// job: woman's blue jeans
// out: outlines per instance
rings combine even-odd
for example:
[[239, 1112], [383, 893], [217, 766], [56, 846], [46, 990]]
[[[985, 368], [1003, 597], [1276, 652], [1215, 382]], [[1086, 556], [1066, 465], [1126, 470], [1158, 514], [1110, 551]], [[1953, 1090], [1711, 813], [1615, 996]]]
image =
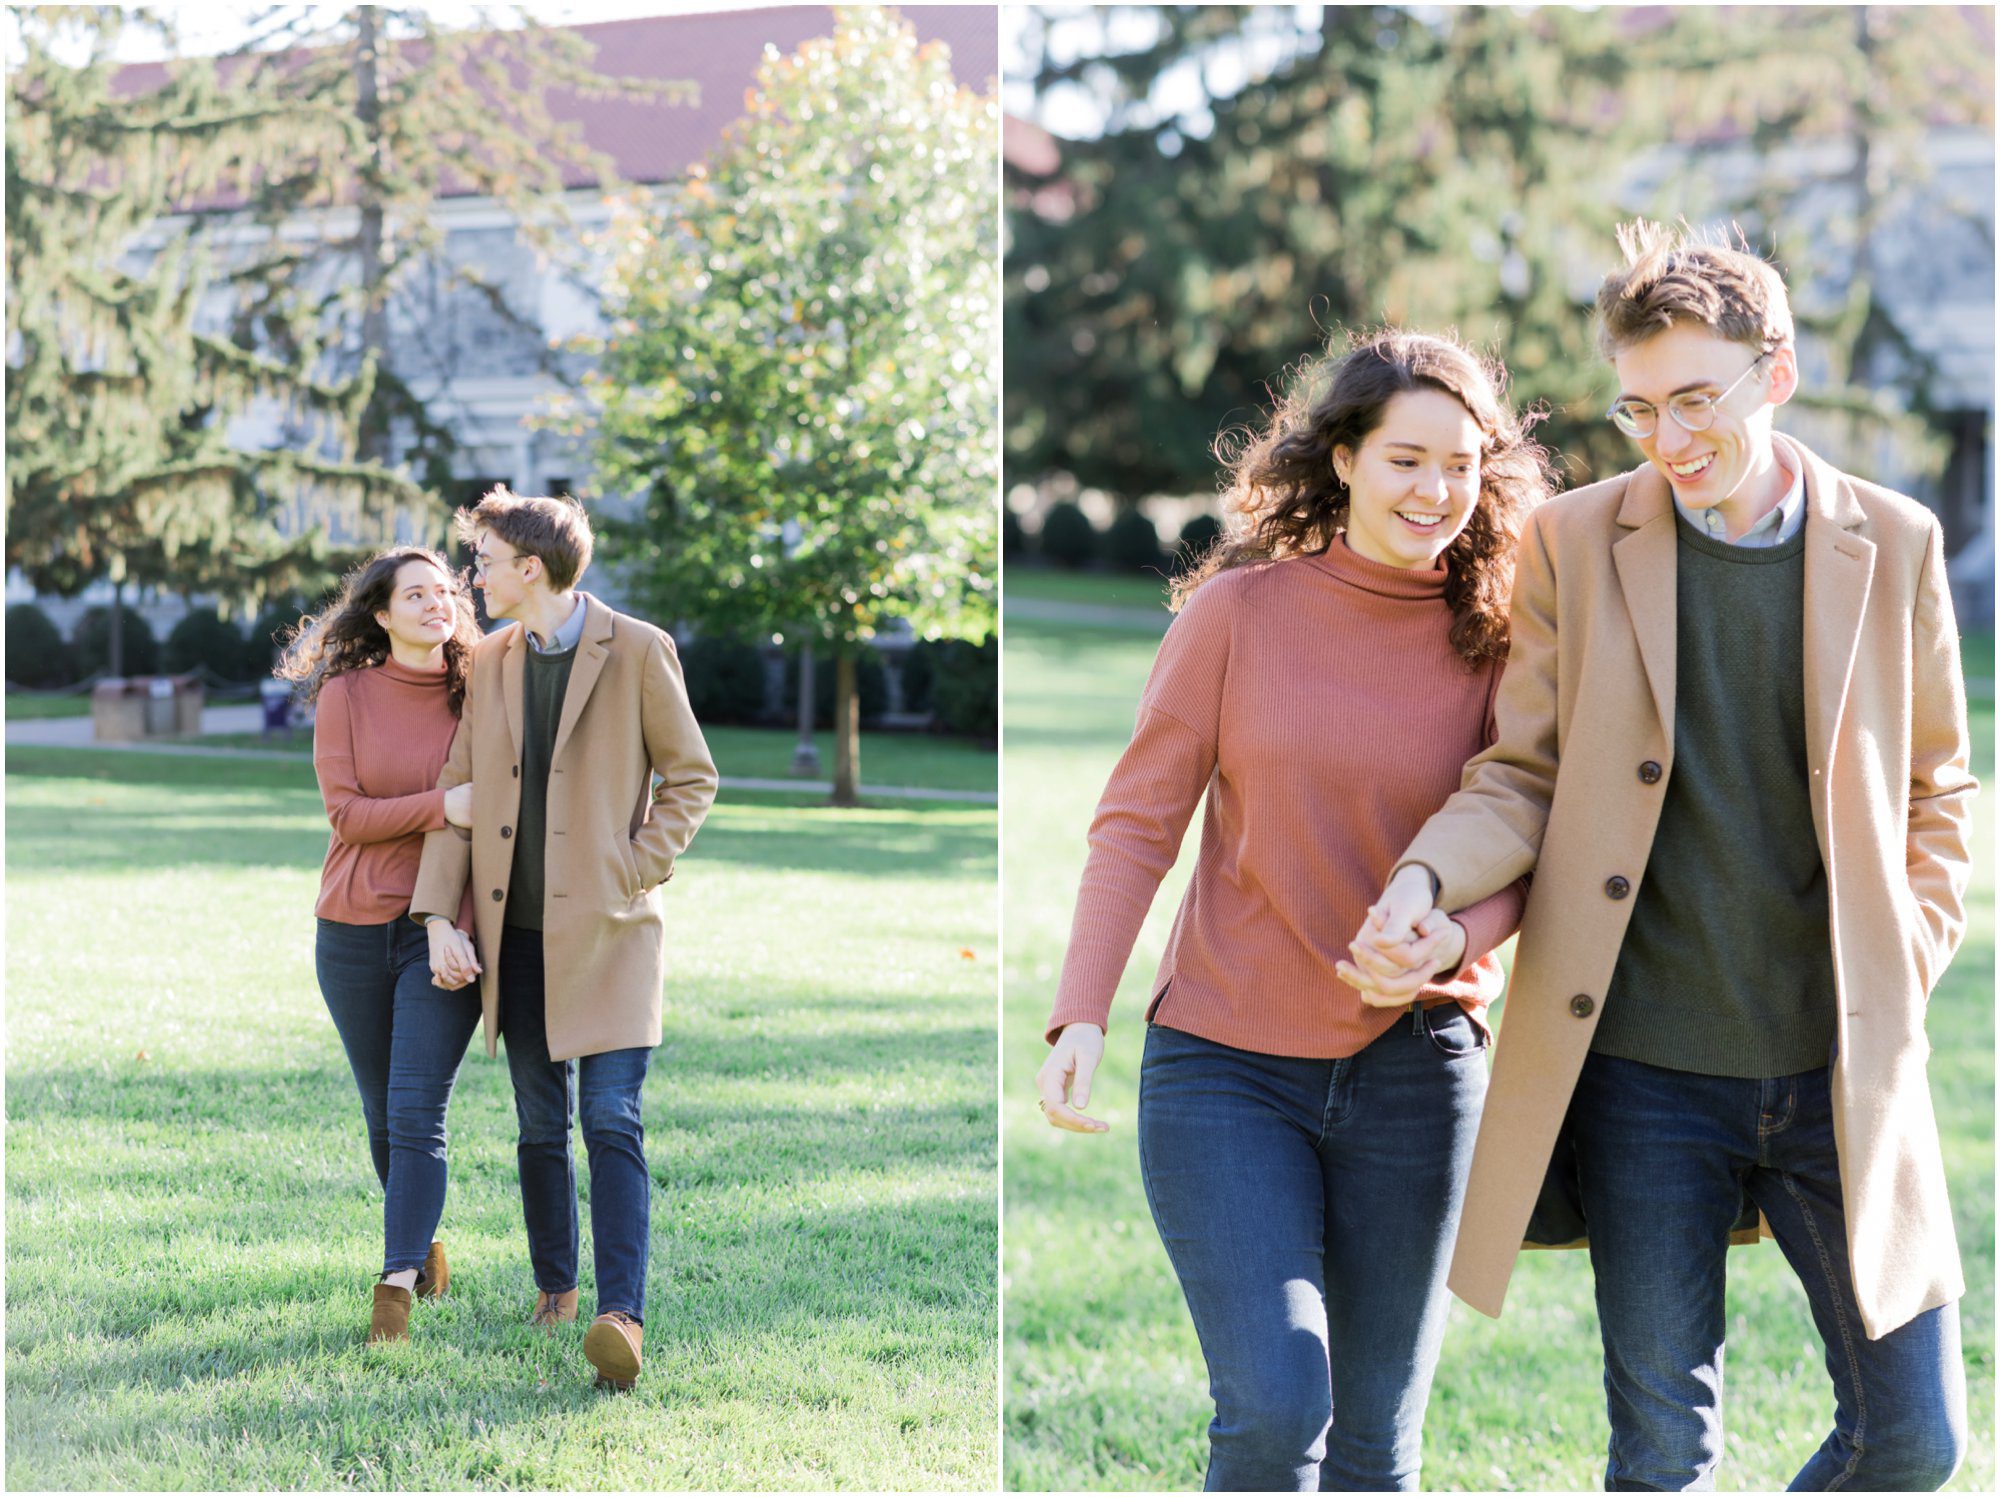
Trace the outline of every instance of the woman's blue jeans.
[[1792, 1490], [1931, 1491], [1948, 1482], [1966, 1447], [1966, 1393], [1957, 1304], [1934, 1307], [1877, 1340], [1868, 1340], [1860, 1319], [1848, 1249], [1828, 1068], [1777, 1078], [1745, 1079], [1675, 1071], [1593, 1052], [1586, 1058], [1570, 1106], [1603, 1342], [1610, 1435], [1606, 1490], [1703, 1490], [1712, 1488], [1723, 1447], [1722, 1405], [1727, 1239], [1747, 1197], [1761, 1210], [1802, 1286], [1822, 1342], [1833, 1395], [1832, 1429], [1792, 1482]]
[[1148, 1033], [1141, 1073], [1138, 1135], [1142, 1172], [1154, 1218], [1189, 1305], [1206, 1360], [1214, 1406], [1206, 1487], [1212, 1491], [1415, 1490], [1421, 1466], [1421, 1427], [1447, 1314], [1445, 1279], [1487, 1078], [1483, 1037], [1455, 1003], [1428, 1010], [1420, 1033], [1405, 1015], [1359, 1054], [1334, 1061], [1245, 1052], [1157, 1024]]
[[319, 985], [346, 1052], [360, 1094], [372, 1161], [384, 1189], [384, 1273], [421, 1268], [442, 1214], [447, 1188], [446, 1111], [458, 1071], [482, 1012], [477, 984], [452, 992], [431, 983], [426, 931], [408, 918], [381, 924], [358, 925], [318, 919], [315, 955]]
[[501, 1026], [517, 1107], [519, 1177], [530, 1257], [537, 1287], [553, 1294], [577, 1287], [579, 1236], [577, 1188], [570, 1134], [572, 1114], [579, 1117], [590, 1170], [590, 1200], [598, 1314], [619, 1310], [642, 1323], [649, 1249], [651, 1178], [643, 1155], [642, 1090], [652, 1052], [649, 1047], [621, 1049], [558, 1062], [548, 1058], [545, 1015], [545, 977], [541, 931], [505, 926], [499, 960]]

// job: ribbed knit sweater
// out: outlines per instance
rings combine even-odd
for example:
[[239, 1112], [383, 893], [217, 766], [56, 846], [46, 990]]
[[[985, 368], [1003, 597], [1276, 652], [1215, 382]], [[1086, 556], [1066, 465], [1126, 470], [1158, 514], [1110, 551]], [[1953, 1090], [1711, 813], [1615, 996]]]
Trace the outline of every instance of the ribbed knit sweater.
[[[380, 924], [407, 916], [420, 862], [424, 833], [444, 827], [444, 793], [436, 785], [459, 721], [449, 708], [445, 673], [416, 671], [390, 660], [376, 667], [345, 672], [325, 682], [318, 695], [314, 728], [314, 765], [332, 830], [315, 911], [319, 917], [350, 924]], [[457, 922], [461, 929], [471, 930], [469, 889]]]
[[[1196, 804], [1207, 794], [1199, 854], [1153, 986], [1148, 1018], [1236, 1048], [1294, 1057], [1339, 1058], [1357, 1053], [1407, 1012], [1369, 1007], [1334, 971], [1401, 852], [1429, 816], [1459, 787], [1464, 763], [1491, 741], [1496, 665], [1470, 671], [1450, 647], [1444, 571], [1404, 571], [1356, 556], [1341, 538], [1324, 554], [1222, 572], [1196, 590], [1168, 630], [1140, 703], [1136, 729], [1097, 808], [1048, 1038], [1073, 1021], [1105, 1025], [1115, 989], [1159, 883], [1171, 867]], [[1425, 1002], [1458, 1001], [1479, 1019], [1504, 982], [1494, 949], [1518, 926], [1525, 886], [1518, 883], [1457, 914], [1468, 935], [1463, 966], [1424, 991]]]

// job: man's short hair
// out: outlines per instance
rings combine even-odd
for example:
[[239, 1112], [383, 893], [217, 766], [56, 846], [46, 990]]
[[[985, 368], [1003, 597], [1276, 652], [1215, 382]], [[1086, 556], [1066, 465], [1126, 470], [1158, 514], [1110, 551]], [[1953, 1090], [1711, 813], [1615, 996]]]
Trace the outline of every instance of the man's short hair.
[[558, 592], [570, 590], [587, 567], [592, 556], [593, 536], [583, 505], [573, 498], [529, 497], [514, 495], [502, 484], [483, 497], [476, 506], [458, 511], [455, 522], [459, 539], [468, 546], [474, 545], [479, 532], [489, 532], [507, 543], [519, 554], [536, 556], [542, 561], [551, 587]]
[[1792, 342], [1795, 331], [1785, 286], [1775, 269], [1750, 249], [1740, 232], [1732, 227], [1735, 243], [1702, 241], [1688, 229], [1638, 219], [1619, 226], [1616, 237], [1627, 264], [1604, 278], [1597, 295], [1600, 352], [1608, 359], [1676, 325], [1686, 323], [1705, 326], [1723, 338], [1764, 352]]

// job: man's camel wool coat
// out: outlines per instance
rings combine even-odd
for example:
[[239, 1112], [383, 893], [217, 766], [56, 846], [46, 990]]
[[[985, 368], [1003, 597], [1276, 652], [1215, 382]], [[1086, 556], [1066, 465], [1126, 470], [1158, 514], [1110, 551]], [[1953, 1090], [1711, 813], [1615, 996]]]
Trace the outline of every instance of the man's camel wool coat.
[[[690, 707], [673, 641], [664, 632], [583, 595], [587, 611], [549, 760], [543, 925], [547, 1042], [551, 1061], [660, 1043], [666, 928], [656, 895], [704, 818], [717, 790], [717, 772]], [[488, 1056], [497, 1053], [500, 943], [506, 915], [521, 787], [526, 630], [516, 622], [477, 643], [460, 725], [438, 784], [445, 789], [471, 780], [475, 788], [472, 832], [450, 826], [427, 834], [411, 909], [413, 918], [460, 909], [460, 893], [470, 878]]]
[[[1497, 1316], [1603, 1003], [1634, 903], [1647, 863], [1675, 755], [1676, 519], [1668, 483], [1649, 466], [1548, 502], [1524, 526], [1514, 592], [1511, 657], [1496, 698], [1497, 742], [1469, 763], [1462, 788], [1430, 819], [1403, 857], [1437, 874], [1442, 909], [1460, 909], [1534, 870], [1450, 1275], [1450, 1287], [1477, 1310]], [[1804, 696], [1811, 811], [1828, 882], [1838, 1030], [1831, 1082], [1849, 1252], [1866, 1335], [1874, 1339], [1964, 1292], [1927, 1074], [1927, 998], [1963, 936], [1972, 778], [1963, 683], [1938, 521], [1917, 503], [1836, 471], [1795, 441], [1778, 438], [1806, 478]], [[1758, 876], [1755, 869], [1719, 869], [1717, 892]]]

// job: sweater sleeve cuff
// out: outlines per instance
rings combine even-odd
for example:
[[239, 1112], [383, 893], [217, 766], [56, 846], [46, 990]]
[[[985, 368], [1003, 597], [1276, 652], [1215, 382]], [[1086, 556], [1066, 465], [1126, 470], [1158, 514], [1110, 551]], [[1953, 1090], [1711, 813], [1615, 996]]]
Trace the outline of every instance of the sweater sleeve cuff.
[[1100, 1002], [1076, 996], [1065, 997], [1059, 994], [1057, 1002], [1045, 1029], [1045, 1041], [1053, 1046], [1064, 1028], [1073, 1023], [1083, 1022], [1092, 1024], [1108, 1033], [1108, 1016], [1111, 1004], [1108, 999]]
[[1466, 932], [1465, 950], [1457, 971], [1437, 979], [1442, 982], [1457, 976], [1505, 942], [1518, 928], [1525, 903], [1525, 880], [1519, 880], [1452, 915]]

